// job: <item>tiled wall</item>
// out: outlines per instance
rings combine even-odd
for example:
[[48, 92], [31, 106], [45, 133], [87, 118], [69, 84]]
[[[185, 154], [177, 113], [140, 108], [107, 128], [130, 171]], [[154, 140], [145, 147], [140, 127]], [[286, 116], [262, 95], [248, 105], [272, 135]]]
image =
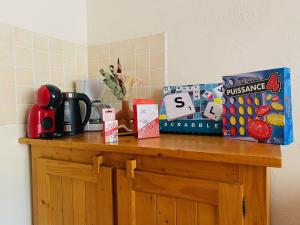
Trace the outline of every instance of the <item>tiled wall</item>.
[[[165, 37], [164, 33], [157, 34], [128, 40], [89, 47], [82, 45], [58, 39], [5, 24], [0, 23], [0, 125], [20, 123], [26, 123], [28, 110], [35, 100], [35, 91], [43, 84], [50, 83], [56, 85], [63, 91], [74, 91], [74, 80], [90, 77], [100, 77], [99, 70], [101, 67], [108, 71], [108, 66], [112, 64], [116, 66], [118, 57], [122, 65], [123, 74], [128, 74], [136, 77], [139, 81], [138, 85], [133, 89], [132, 98], [152, 98], [158, 103], [161, 99], [161, 91], [165, 81]], [[103, 100], [106, 103], [111, 103], [118, 109], [121, 105], [119, 101], [107, 90]]]
[[74, 90], [74, 80], [79, 79], [86, 78], [88, 73], [87, 52], [87, 48], [82, 45], [73, 43], [36, 33], [23, 29], [0, 23], [0, 125], [19, 123], [26, 123], [28, 109], [34, 102], [34, 95], [35, 91], [41, 84], [50, 83], [57, 85], [63, 91], [67, 91]]
[[[132, 98], [152, 98], [158, 103], [161, 99], [162, 88], [165, 83], [165, 33], [158, 33], [160, 34], [151, 35], [134, 39], [131, 39], [118, 42], [109, 43], [95, 46], [89, 46], [88, 51], [88, 63], [89, 77], [100, 77], [99, 69], [103, 68], [108, 71], [108, 65], [114, 65], [116, 68], [117, 60], [119, 58], [122, 66], [123, 74], [128, 74], [136, 77], [140, 81], [133, 91]], [[110, 90], [107, 90], [103, 100], [106, 103], [113, 103], [113, 107], [120, 108], [120, 102], [111, 94]]]

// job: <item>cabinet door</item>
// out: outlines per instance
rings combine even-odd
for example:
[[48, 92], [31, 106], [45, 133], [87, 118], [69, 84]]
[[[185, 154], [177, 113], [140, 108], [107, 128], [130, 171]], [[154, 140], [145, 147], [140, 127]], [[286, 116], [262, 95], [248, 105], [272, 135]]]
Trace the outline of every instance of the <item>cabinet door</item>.
[[182, 177], [135, 171], [133, 178], [128, 178], [128, 171], [122, 170], [117, 170], [118, 225], [243, 225], [242, 201], [242, 186], [237, 184], [227, 184]]
[[112, 188], [112, 169], [107, 167], [100, 167], [98, 171], [96, 166], [63, 161], [38, 158], [36, 162], [37, 187], [35, 188], [37, 197], [37, 208], [35, 221], [40, 225], [113, 225], [113, 211]]

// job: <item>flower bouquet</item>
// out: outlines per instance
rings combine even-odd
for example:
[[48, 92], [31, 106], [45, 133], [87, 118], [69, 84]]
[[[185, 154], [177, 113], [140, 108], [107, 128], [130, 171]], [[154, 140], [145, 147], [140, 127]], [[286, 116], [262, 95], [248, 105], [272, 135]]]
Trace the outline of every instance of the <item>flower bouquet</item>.
[[129, 107], [129, 101], [133, 88], [137, 84], [137, 80], [133, 76], [127, 75], [122, 75], [120, 67], [119, 61], [118, 59], [118, 63], [119, 67], [116, 73], [114, 66], [112, 65], [109, 66], [109, 71], [104, 71], [104, 69], [100, 69], [100, 73], [103, 77], [103, 81], [117, 99], [122, 101], [122, 109], [116, 113], [116, 118], [119, 122], [119, 134], [129, 135], [134, 133], [133, 122], [133, 111]]

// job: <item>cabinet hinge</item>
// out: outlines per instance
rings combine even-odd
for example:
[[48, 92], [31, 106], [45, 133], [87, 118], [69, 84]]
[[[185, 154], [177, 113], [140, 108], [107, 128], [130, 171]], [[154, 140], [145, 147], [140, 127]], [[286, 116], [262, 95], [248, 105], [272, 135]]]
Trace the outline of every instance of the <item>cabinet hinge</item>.
[[243, 197], [242, 204], [242, 211], [244, 219], [246, 216], [247, 210], [246, 205], [246, 201], [245, 197]]

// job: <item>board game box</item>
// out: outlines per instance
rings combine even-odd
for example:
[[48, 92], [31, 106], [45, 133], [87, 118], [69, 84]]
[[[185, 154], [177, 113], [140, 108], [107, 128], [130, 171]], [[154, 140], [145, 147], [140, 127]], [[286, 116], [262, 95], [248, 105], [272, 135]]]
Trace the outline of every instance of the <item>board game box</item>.
[[291, 101], [290, 72], [290, 68], [279, 68], [253, 72], [229, 76], [223, 76], [223, 84], [224, 94], [222, 114], [223, 132], [224, 136], [230, 138], [261, 142], [263, 143], [280, 144], [284, 145], [289, 144], [293, 141], [292, 108]]
[[222, 83], [213, 83], [211, 84], [199, 84], [193, 85], [171, 86], [165, 86], [163, 89], [163, 98], [160, 110], [159, 123], [161, 132], [170, 133], [191, 133], [214, 134], [222, 135]]

